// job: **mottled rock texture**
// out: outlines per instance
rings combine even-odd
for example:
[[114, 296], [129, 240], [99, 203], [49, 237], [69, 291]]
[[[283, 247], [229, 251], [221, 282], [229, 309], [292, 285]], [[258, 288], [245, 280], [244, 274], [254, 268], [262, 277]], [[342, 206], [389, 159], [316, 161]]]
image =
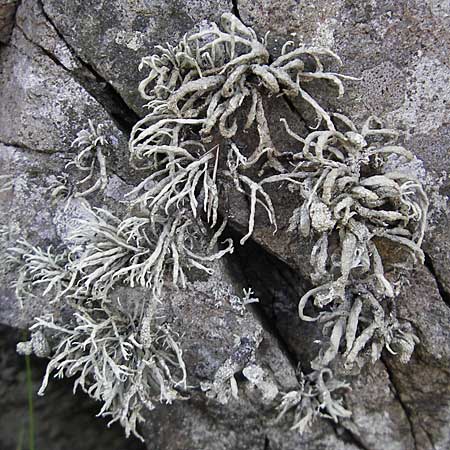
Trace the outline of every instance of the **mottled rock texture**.
[[[0, 235], [0, 253], [21, 236], [40, 246], [59, 245], [80, 212], [76, 203], [66, 212], [50, 203], [48, 187], [54, 178], [63, 172], [74, 151], [70, 146], [78, 131], [86, 127], [88, 118], [105, 124], [111, 145], [110, 182], [104, 196], [95, 196], [91, 203], [115, 210], [129, 187], [139, 180], [127, 164], [127, 136], [134, 121], [143, 114], [143, 105], [136, 88], [143, 75], [136, 70], [142, 57], [151, 54], [156, 44], [177, 41], [188, 31], [218, 19], [223, 12], [232, 11], [261, 36], [270, 30], [269, 45], [275, 55], [285, 40], [329, 47], [343, 58], [345, 73], [362, 79], [348, 82], [344, 97], [337, 100], [323, 84], [311, 85], [311, 91], [330, 109], [351, 115], [359, 125], [373, 112], [389, 126], [403, 130], [403, 144], [422, 160], [410, 168], [424, 184], [431, 200], [431, 213], [425, 241], [426, 265], [415, 270], [396, 301], [398, 316], [409, 322], [421, 340], [409, 364], [403, 365], [389, 353], [351, 379], [352, 390], [346, 394], [346, 401], [354, 416], [338, 425], [318, 420], [311, 431], [302, 436], [290, 430], [290, 420], [274, 425], [274, 405], [266, 404], [245, 379], [238, 379], [240, 398], [222, 406], [195, 392], [190, 399], [152, 410], [143, 431], [149, 450], [247, 450], [337, 449], [442, 450], [450, 448], [450, 209], [446, 203], [450, 192], [450, 63], [450, 7], [448, 2], [432, 0], [297, 1], [291, 0], [184, 1], [172, 0], [23, 0], [15, 14], [16, 1], [0, 1], [0, 175], [12, 175], [12, 189], [0, 193], [0, 225], [6, 232]], [[179, 331], [184, 332], [186, 362], [194, 381], [209, 379], [236, 349], [235, 336], [251, 338], [258, 335], [254, 358], [268, 371], [280, 392], [292, 388], [296, 362], [306, 368], [314, 351], [315, 327], [301, 322], [296, 313], [299, 296], [308, 289], [310, 243], [285, 233], [296, 200], [292, 193], [274, 190], [270, 192], [279, 218], [276, 235], [261, 211], [252, 240], [223, 263], [218, 279], [194, 281], [185, 292], [168, 293], [167, 313], [178, 319]], [[0, 271], [0, 322], [16, 328], [26, 328], [32, 318], [50, 305], [38, 298], [20, 308], [9, 285], [15, 274]], [[295, 105], [288, 105], [281, 97], [267, 100], [271, 112], [269, 125], [276, 144], [287, 151], [294, 144], [278, 133], [280, 116], [304, 123]], [[225, 281], [237, 290], [251, 284], [261, 301], [259, 306], [242, 314], [227, 303], [227, 295], [217, 296]], [[244, 234], [248, 222], [248, 202], [237, 194], [230, 199], [229, 209], [235, 211], [230, 235]], [[48, 402], [55, 407], [55, 414], [46, 413], [46, 427], [60, 429], [64, 417], [56, 412], [59, 399], [49, 394]], [[113, 437], [100, 438], [97, 448], [132, 448]], [[47, 436], [60, 444], [58, 448], [78, 448], [56, 434]], [[250, 134], [237, 136], [239, 144], [251, 147], [256, 139]], [[1, 442], [4, 450], [17, 448], [13, 437]], [[0, 433], [4, 434], [10, 423], [2, 417]]]

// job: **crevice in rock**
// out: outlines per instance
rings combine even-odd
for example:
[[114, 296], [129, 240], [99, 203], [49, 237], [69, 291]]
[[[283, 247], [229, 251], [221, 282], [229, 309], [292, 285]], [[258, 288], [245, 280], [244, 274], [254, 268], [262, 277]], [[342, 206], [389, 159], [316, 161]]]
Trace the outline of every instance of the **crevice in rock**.
[[53, 152], [36, 149], [34, 149], [20, 142], [14, 141], [8, 141], [8, 142], [1, 139], [0, 140], [0, 144], [18, 149], [21, 149], [26, 150], [32, 152], [36, 152], [41, 154], [48, 155], [53, 153], [57, 153], [58, 152]]
[[330, 420], [329, 423], [331, 424], [337, 438], [341, 441], [345, 443], [349, 443], [354, 445], [362, 450], [372, 450], [364, 444], [358, 436], [349, 429], [340, 424], [339, 425]]
[[270, 450], [270, 441], [267, 435], [265, 436], [264, 445], [264, 450]]
[[395, 376], [392, 370], [389, 365], [388, 361], [382, 355], [380, 359], [386, 369], [389, 381], [392, 388], [391, 390], [395, 398], [398, 402], [404, 412], [406, 418], [410, 429], [410, 433], [414, 444], [414, 450], [419, 450], [417, 445], [415, 432], [414, 425], [413, 421], [410, 415], [410, 411], [408, 406], [403, 400], [401, 396], [401, 391], [397, 385], [395, 380]]
[[450, 308], [450, 293], [446, 291], [443, 285], [440, 281], [439, 277], [435, 270], [431, 257], [426, 253], [425, 254], [425, 259], [424, 264], [434, 278], [436, 282], [438, 290], [442, 298], [446, 305]]
[[53, 55], [41, 46], [35, 43], [41, 50], [67, 72], [96, 100], [100, 103], [120, 130], [129, 135], [134, 124], [139, 120], [139, 116], [129, 107], [112, 84], [107, 81], [94, 67], [80, 57], [72, 46], [68, 42], [52, 20], [45, 10], [42, 0], [38, 0], [42, 13], [46, 20], [61, 40], [67, 47], [70, 50], [71, 54], [84, 69], [78, 70], [70, 71]]
[[27, 41], [34, 46], [36, 46], [48, 57], [57, 65], [61, 67], [66, 71], [67, 71], [66, 67], [50, 52], [44, 47], [40, 45], [34, 41], [30, 38], [22, 27], [17, 23], [16, 23], [15, 27], [21, 32], [23, 36], [26, 40]]
[[284, 100], [287, 105], [289, 109], [294, 115], [298, 117], [304, 127], [307, 128], [307, 122], [305, 118], [303, 116], [300, 110], [295, 105], [291, 99], [287, 96], [283, 94], [281, 98]]
[[[97, 82], [92, 80], [88, 80], [86, 74], [82, 75], [81, 73], [68, 70], [54, 54], [44, 47], [30, 38], [22, 27], [16, 22], [15, 27], [21, 34], [25, 40], [38, 49], [55, 64], [66, 72], [86, 90], [103, 108], [105, 112], [109, 115], [116, 126], [123, 132], [129, 135], [132, 125], [124, 122], [115, 112], [116, 108], [107, 102], [103, 96], [96, 95], [101, 88]], [[61, 151], [49, 149], [41, 150], [34, 148], [28, 146], [22, 142], [14, 141], [0, 141], [1, 144], [17, 147], [30, 151], [46, 154], [60, 153]], [[15, 49], [20, 52], [23, 50], [12, 44]], [[138, 120], [136, 115], [134, 119]]]
[[232, 0], [232, 14], [236, 16], [244, 25], [248, 26], [243, 20], [240, 14], [237, 0]]
[[131, 187], [130, 182], [125, 179], [118, 171], [110, 167], [108, 169], [112, 174], [116, 176], [125, 184]]
[[434, 444], [433, 437], [429, 432], [425, 426], [421, 425], [419, 425], [422, 430], [427, 438], [433, 450], [436, 450], [436, 448]]
[[[284, 263], [268, 252], [255, 242], [250, 239], [243, 246], [236, 244], [234, 253], [228, 257], [233, 277], [243, 286], [252, 288], [259, 299], [259, 303], [252, 304], [252, 309], [258, 317], [265, 329], [273, 335], [294, 367], [296, 367], [299, 361], [298, 355], [289, 339], [289, 331], [280, 326], [280, 317], [283, 322], [293, 322], [300, 319], [296, 318], [297, 305], [300, 293], [303, 288], [297, 274]], [[282, 311], [278, 310], [276, 315], [274, 308], [274, 298], [281, 289], [283, 292], [284, 300], [291, 308]], [[236, 231], [229, 227], [223, 233], [224, 238], [231, 237], [237, 244], [242, 236]]]
[[120, 130], [129, 136], [134, 125], [140, 118], [132, 109], [130, 109], [120, 95], [111, 84], [98, 73], [91, 65], [84, 61], [80, 60], [84, 67], [95, 77], [95, 81], [92, 83], [97, 83], [98, 87], [93, 86], [90, 90], [89, 81], [90, 80], [86, 79], [86, 85], [83, 84], [85, 80], [77, 79], [94, 98], [102, 105], [112, 118]]

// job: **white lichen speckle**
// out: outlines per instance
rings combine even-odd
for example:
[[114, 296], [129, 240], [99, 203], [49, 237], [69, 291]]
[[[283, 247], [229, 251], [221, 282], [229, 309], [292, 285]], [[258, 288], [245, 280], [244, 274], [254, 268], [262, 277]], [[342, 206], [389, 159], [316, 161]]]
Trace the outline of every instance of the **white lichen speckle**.
[[144, 46], [144, 40], [143, 33], [137, 31], [135, 32], [128, 32], [121, 30], [117, 34], [115, 40], [117, 44], [125, 46], [133, 51], [137, 51]]

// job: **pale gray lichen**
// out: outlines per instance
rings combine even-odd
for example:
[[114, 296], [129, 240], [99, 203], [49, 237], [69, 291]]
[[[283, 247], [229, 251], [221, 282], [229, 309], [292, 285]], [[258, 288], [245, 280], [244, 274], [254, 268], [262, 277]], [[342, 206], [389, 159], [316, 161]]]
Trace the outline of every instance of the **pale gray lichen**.
[[[232, 308], [241, 316], [245, 313], [247, 305], [259, 302], [259, 298], [253, 297], [254, 292], [251, 288], [247, 289], [243, 288], [243, 297], [239, 297], [238, 295], [232, 295], [230, 291], [228, 296], [229, 302]], [[231, 291], [231, 286], [230, 289]]]
[[[47, 386], [51, 373], [56, 377], [75, 377], [74, 391], [79, 387], [93, 398], [103, 402], [99, 415], [112, 417], [110, 423], [119, 421], [124, 428], [127, 436], [132, 433], [141, 438], [136, 428], [137, 423], [143, 421], [142, 413], [145, 408], [152, 410], [155, 402], [169, 403], [180, 397], [180, 390], [186, 390], [186, 371], [177, 337], [171, 330], [169, 325], [163, 324], [147, 331], [148, 335], [139, 334], [139, 318], [118, 301], [103, 301], [100, 308], [78, 306], [70, 319], [57, 322], [52, 316], [39, 318], [30, 329], [51, 334], [51, 340], [55, 343], [52, 348], [52, 358], [48, 365], [39, 394], [43, 394]], [[32, 347], [35, 352], [33, 337], [37, 334], [33, 332]]]
[[[386, 278], [379, 246], [386, 240], [402, 247], [414, 258], [423, 262], [423, 253], [420, 248], [425, 232], [428, 207], [427, 197], [419, 181], [406, 172], [386, 170], [385, 165], [390, 155], [396, 155], [409, 161], [414, 157], [408, 150], [391, 142], [396, 133], [392, 130], [383, 129], [374, 117], [370, 117], [359, 134], [348, 118], [343, 122], [347, 131], [317, 131], [310, 134], [306, 139], [296, 138], [302, 145], [302, 152], [293, 156], [298, 162], [294, 171], [306, 171], [310, 174], [300, 185], [299, 191], [304, 200], [302, 206], [295, 211], [290, 223], [290, 230], [299, 232], [305, 237], [311, 236], [317, 240], [313, 247], [310, 261], [314, 270], [310, 278], [317, 285], [302, 297], [299, 304], [299, 314], [302, 320], [322, 322], [325, 328], [331, 330], [330, 345], [318, 366], [327, 367], [338, 354], [341, 341], [345, 339], [346, 345], [344, 356], [348, 365], [352, 365], [365, 346], [377, 334], [378, 340], [389, 344], [393, 338], [389, 331], [393, 326], [386, 318], [380, 299], [394, 297], [394, 289], [391, 282]], [[313, 298], [315, 307], [327, 309], [315, 317], [308, 316], [304, 311], [308, 303]], [[361, 322], [369, 322], [368, 326], [357, 335]], [[285, 123], [288, 133], [294, 134]], [[379, 350], [372, 349], [378, 355]]]
[[[112, 416], [111, 422], [119, 421], [125, 429], [127, 436], [132, 433], [141, 438], [136, 428], [136, 423], [143, 420], [142, 408], [153, 409], [155, 400], [168, 403], [181, 396], [180, 392], [186, 389], [186, 370], [177, 336], [171, 330], [170, 325], [157, 318], [154, 303], [147, 304], [131, 299], [118, 300], [117, 296], [106, 296], [115, 280], [111, 277], [103, 281], [101, 275], [109, 268], [113, 267], [114, 257], [122, 250], [120, 238], [110, 234], [110, 230], [97, 229], [99, 233], [95, 242], [97, 253], [88, 252], [93, 242], [84, 241], [84, 253], [80, 253], [82, 232], [77, 235], [77, 245], [70, 251], [54, 254], [50, 248], [45, 252], [21, 240], [21, 246], [10, 249], [11, 259], [19, 265], [20, 275], [17, 284], [20, 293], [30, 291], [25, 287], [40, 285], [44, 289], [41, 295], [52, 294], [66, 314], [38, 317], [32, 328], [32, 336], [30, 342], [18, 344], [18, 351], [25, 354], [32, 352], [39, 356], [52, 355], [39, 393], [43, 394], [52, 373], [56, 376], [76, 377], [74, 388], [80, 387], [92, 397], [104, 403], [99, 415]], [[91, 264], [93, 268], [88, 277], [85, 272]], [[115, 247], [110, 248], [110, 239], [114, 239]], [[97, 266], [98, 260], [102, 260], [101, 271]]]
[[[337, 396], [349, 385], [334, 379], [331, 367], [340, 357], [351, 367], [370, 344], [372, 361], [378, 359], [384, 346], [407, 363], [418, 340], [408, 324], [399, 321], [388, 307], [395, 294], [394, 281], [385, 273], [384, 244], [388, 241], [420, 261], [424, 256], [420, 249], [426, 225], [428, 201], [419, 181], [402, 171], [389, 170], [387, 160], [391, 154], [411, 161], [413, 154], [392, 142], [396, 132], [383, 128], [377, 119], [371, 116], [360, 131], [347, 116], [329, 112], [304, 89], [312, 79], [330, 82], [342, 96], [344, 88], [341, 80], [354, 78], [324, 70], [327, 59], [340, 63], [340, 58], [328, 49], [283, 44], [280, 56], [271, 59], [265, 42], [231, 14], [223, 14], [220, 24], [184, 37], [177, 46], [158, 46], [154, 55], [144, 58], [140, 67], [150, 71], [138, 88], [150, 112], [133, 127], [129, 144], [131, 165], [147, 174], [129, 194], [128, 208], [122, 219], [102, 209], [93, 210], [88, 220], [81, 221], [62, 254], [42, 250], [23, 241], [9, 252], [20, 266], [16, 287], [19, 298], [38, 286], [73, 313], [67, 317], [39, 317], [32, 329], [48, 337], [52, 354], [41, 393], [53, 371], [58, 376], [77, 376], [76, 385], [105, 404], [99, 414], [109, 414], [130, 432], [137, 434], [136, 423], [142, 419], [142, 408], [152, 408], [155, 399], [169, 403], [186, 391], [186, 370], [179, 341], [156, 313], [167, 283], [183, 288], [186, 284], [186, 269], [212, 274], [211, 263], [234, 250], [231, 239], [217, 245], [232, 213], [221, 207], [223, 183], [250, 197], [247, 232], [240, 241], [243, 245], [254, 233], [257, 207], [262, 208], [276, 231], [278, 214], [265, 188], [273, 182], [299, 194], [299, 204], [292, 214], [289, 230], [315, 242], [311, 251], [312, 281], [315, 286], [300, 299], [299, 314], [302, 320], [319, 322], [324, 336], [310, 374], [299, 373], [299, 389], [285, 393], [281, 399], [279, 420], [294, 409], [294, 428], [303, 433], [318, 415], [336, 421], [351, 415]], [[265, 380], [254, 359], [259, 340], [245, 335], [211, 380], [201, 384], [206, 395], [224, 403], [239, 395], [235, 374], [241, 372], [272, 401], [278, 391]], [[263, 98], [281, 95], [302, 100], [301, 107], [313, 111], [318, 119], [312, 131], [302, 134], [284, 122], [284, 131], [300, 144], [297, 152], [281, 153], [272, 141]], [[80, 183], [93, 182], [91, 187], [74, 195], [84, 197], [107, 186], [105, 139], [101, 124], [96, 129], [90, 120], [90, 129], [80, 132], [74, 143], [82, 149], [73, 162], [79, 170], [90, 172]], [[117, 287], [126, 286], [147, 289], [152, 295], [124, 306], [115, 294]], [[254, 127], [260, 139], [248, 156], [233, 140], [236, 133]], [[54, 187], [54, 197], [70, 194], [62, 181]], [[250, 290], [245, 300], [235, 305], [238, 314], [252, 299]], [[306, 312], [310, 302], [322, 312], [313, 317]], [[33, 339], [19, 348], [24, 352], [34, 350]], [[206, 248], [197, 248], [200, 235], [210, 241]], [[238, 113], [246, 113], [246, 121], [238, 122]]]
[[13, 188], [13, 179], [11, 175], [9, 174], [3, 174], [5, 175], [0, 175], [0, 193], [11, 191]]
[[51, 177], [49, 181], [48, 189], [50, 193], [51, 205], [57, 205], [61, 201], [66, 202], [66, 207], [73, 195], [73, 189], [69, 182], [69, 178], [67, 173], [62, 173], [64, 174]]
[[10, 265], [16, 269], [16, 279], [13, 286], [15, 289], [16, 298], [22, 303], [24, 299], [33, 295], [32, 292], [33, 287], [39, 286], [43, 286], [44, 290], [40, 294], [44, 296], [53, 291], [56, 299], [62, 295], [70, 279], [69, 273], [66, 269], [69, 254], [65, 249], [61, 252], [56, 252], [51, 245], [45, 251], [38, 246], [34, 246], [24, 239], [20, 239], [13, 248], [9, 246], [7, 260]]
[[[386, 170], [386, 159], [393, 154], [411, 161], [413, 154], [392, 142], [397, 132], [383, 128], [376, 117], [370, 117], [359, 132], [347, 116], [327, 112], [302, 88], [302, 81], [319, 78], [332, 81], [343, 94], [342, 76], [324, 71], [319, 56], [336, 56], [327, 50], [299, 48], [288, 52], [289, 43], [283, 47], [281, 56], [269, 65], [267, 53], [252, 31], [227, 14], [220, 25], [186, 38], [176, 47], [160, 48], [161, 54], [144, 60], [143, 64], [150, 67], [150, 73], [140, 86], [141, 94], [148, 100], [149, 114], [135, 127], [130, 146], [133, 162], [159, 170], [143, 183], [162, 176], [157, 185], [141, 198], [145, 205], [151, 197], [150, 207], [154, 207], [158, 201], [154, 194], [163, 188], [165, 205], [171, 205], [201, 189], [203, 176], [204, 211], [207, 211], [209, 178], [216, 180], [218, 173], [232, 179], [236, 190], [251, 196], [248, 231], [241, 241], [241, 245], [254, 233], [256, 205], [262, 206], [276, 230], [276, 214], [271, 199], [264, 189], [264, 184], [284, 181], [299, 189], [302, 204], [293, 214], [289, 229], [316, 239], [311, 256], [313, 288], [300, 300], [299, 313], [302, 320], [320, 320], [325, 334], [331, 329], [328, 348], [322, 348], [312, 366], [319, 373], [327, 368], [341, 352], [341, 343], [345, 340], [346, 348], [343, 352], [347, 365], [352, 365], [368, 343], [372, 343], [372, 360], [376, 360], [385, 345], [390, 350], [392, 342], [404, 342], [401, 359], [406, 361], [417, 338], [413, 333], [401, 331], [402, 326], [393, 315], [386, 316], [381, 299], [394, 297], [393, 284], [386, 278], [378, 242], [387, 239], [423, 261], [421, 246], [426, 224], [428, 200], [419, 181], [403, 172]], [[284, 122], [286, 132], [301, 144], [300, 151], [293, 155], [293, 169], [282, 163], [270, 135], [261, 95], [281, 94], [302, 98], [314, 108], [319, 119], [317, 129], [323, 121], [326, 127], [301, 137]], [[235, 116], [247, 97], [251, 100], [244, 130], [256, 123], [260, 143], [248, 158], [232, 140], [228, 146], [225, 169], [219, 165], [219, 145], [207, 150], [208, 137], [215, 126], [222, 137], [232, 139], [239, 129]], [[303, 310], [311, 298], [316, 307], [328, 309], [315, 318], [307, 316]], [[262, 163], [259, 182], [244, 174], [246, 169]], [[183, 139], [186, 126], [198, 131], [201, 141]], [[303, 57], [312, 57], [315, 69], [306, 73]], [[217, 210], [217, 185], [214, 184], [214, 206], [209, 209]], [[196, 214], [197, 203], [190, 200], [191, 211]], [[274, 171], [275, 175], [263, 176], [265, 168]], [[241, 44], [242, 53], [236, 54], [236, 41]], [[153, 88], [147, 95], [147, 87], [152, 84]], [[333, 236], [333, 247], [328, 243]]]
[[29, 355], [34, 354], [39, 357], [46, 357], [50, 356], [51, 351], [49, 343], [44, 334], [40, 329], [31, 333], [31, 340], [24, 342], [19, 342], [17, 345], [17, 353], [24, 355]]
[[76, 146], [80, 149], [73, 161], [68, 164], [74, 164], [76, 168], [83, 172], [88, 172], [87, 176], [82, 180], [77, 182], [77, 185], [83, 185], [89, 181], [93, 181], [96, 177], [97, 170], [99, 175], [96, 181], [90, 187], [83, 191], [74, 193], [75, 197], [84, 197], [98, 190], [103, 191], [106, 187], [108, 183], [108, 177], [106, 163], [106, 158], [108, 142], [104, 134], [105, 124], [99, 124], [95, 127], [91, 119], [89, 119], [89, 128], [79, 131], [77, 137], [72, 143], [72, 147]]
[[[100, 123], [96, 127], [90, 118], [88, 121], [88, 128], [78, 132], [77, 137], [72, 143], [72, 147], [78, 147], [78, 151], [71, 161], [66, 165], [66, 169], [72, 166], [82, 172], [88, 172], [87, 176], [75, 183], [71, 183], [69, 173], [64, 173], [51, 177], [48, 188], [50, 195], [51, 203], [54, 205], [62, 201], [65, 201], [67, 207], [72, 198], [83, 198], [98, 191], [103, 192], [106, 188], [109, 180], [106, 159], [109, 153], [109, 143], [105, 135], [106, 125]], [[89, 181], [92, 185], [84, 190], [79, 190], [79, 186], [89, 184]]]
[[215, 374], [212, 382], [201, 382], [201, 388], [209, 398], [215, 399], [222, 404], [228, 403], [231, 398], [238, 399], [239, 395], [237, 382], [235, 378], [236, 374], [241, 372], [247, 367], [255, 365], [255, 353], [262, 340], [261, 333], [261, 329], [253, 336], [248, 336], [238, 337], [231, 355], [217, 370]]
[[[218, 203], [217, 174], [221, 150], [227, 154], [227, 170], [221, 170], [223, 176], [231, 177], [238, 191], [246, 193], [245, 188], [250, 191], [251, 203], [248, 234], [242, 238], [241, 243], [245, 242], [253, 232], [256, 204], [260, 204], [266, 209], [271, 223], [276, 227], [276, 216], [269, 196], [265, 193], [263, 185], [291, 178], [283, 174], [286, 170], [277, 159], [278, 153], [272, 141], [262, 101], [263, 96], [283, 94], [287, 96], [303, 98], [330, 127], [334, 126], [328, 113], [303, 89], [303, 85], [314, 78], [330, 81], [338, 87], [339, 96], [344, 92], [341, 78], [352, 78], [325, 71], [321, 58], [328, 57], [341, 62], [337, 55], [326, 49], [300, 47], [289, 51], [290, 41], [284, 45], [280, 56], [269, 65], [269, 53], [252, 29], [245, 26], [232, 14], [223, 14], [220, 27], [214, 24], [208, 29], [184, 38], [178, 46], [157, 47], [159, 54], [143, 59], [141, 68], [148, 66], [151, 72], [138, 89], [148, 103], [149, 114], [134, 126], [130, 141], [131, 162], [138, 169], [152, 169], [153, 173], [133, 192], [138, 192], [151, 182], [153, 186], [136, 201], [149, 205], [151, 215], [159, 205], [165, 205], [166, 214], [172, 208], [189, 202], [194, 218], [197, 214], [198, 202], [195, 197], [196, 190], [202, 190], [203, 208], [212, 227], [216, 222]], [[251, 156], [244, 156], [233, 142], [226, 152], [219, 145], [206, 149], [215, 126], [223, 138], [231, 139], [239, 129], [235, 114], [244, 107], [246, 98], [251, 102], [244, 130], [255, 124], [259, 135], [259, 144]], [[268, 159], [264, 165], [281, 174], [266, 178], [259, 184], [241, 172], [260, 162], [262, 157]], [[194, 128], [202, 139], [188, 138]]]
[[140, 69], [146, 66], [150, 68], [149, 76], [140, 83], [139, 90], [152, 112], [142, 123], [148, 123], [151, 115], [163, 115], [172, 113], [177, 118], [186, 118], [191, 117], [201, 121], [203, 134], [207, 135], [217, 123], [222, 137], [232, 138], [239, 127], [233, 116], [247, 97], [251, 100], [250, 113], [243, 129], [249, 128], [256, 119], [259, 127], [264, 127], [262, 115], [258, 119], [257, 109], [261, 99], [261, 91], [260, 87], [264, 87], [266, 96], [282, 94], [292, 97], [301, 97], [314, 108], [319, 118], [324, 120], [333, 129], [329, 114], [304, 89], [304, 85], [314, 79], [327, 80], [336, 86], [340, 97], [344, 91], [341, 79], [355, 79], [341, 74], [325, 71], [322, 58], [329, 57], [341, 64], [340, 58], [330, 50], [325, 48], [293, 47], [295, 43], [288, 41], [283, 45], [280, 56], [270, 63], [270, 54], [264, 41], [260, 41], [253, 30], [243, 24], [233, 14], [223, 14], [219, 25], [213, 24], [209, 28], [184, 38], [177, 46], [156, 47], [160, 53], [143, 59]]
[[276, 420], [277, 423], [282, 419], [289, 410], [294, 410], [294, 418], [291, 430], [296, 430], [301, 434], [307, 431], [317, 417], [322, 417], [330, 419], [337, 423], [342, 418], [347, 418], [351, 416], [351, 412], [343, 407], [341, 399], [333, 397], [336, 391], [340, 391], [349, 389], [349, 384], [335, 379], [331, 370], [327, 368], [324, 368], [305, 375], [299, 370], [299, 390], [291, 391], [283, 395], [282, 400], [278, 408], [280, 412]]
[[151, 290], [155, 302], [161, 298], [166, 273], [170, 273], [173, 285], [185, 287], [186, 283], [185, 270], [193, 268], [211, 275], [212, 271], [207, 264], [234, 250], [230, 239], [226, 240], [223, 250], [202, 255], [196, 247], [196, 242], [206, 232], [198, 223], [190, 219], [181, 211], [171, 217], [140, 216], [132, 214], [122, 220], [105, 210], [97, 209], [91, 216], [91, 220], [80, 220], [80, 226], [69, 238], [75, 245], [73, 252], [79, 254], [74, 261], [72, 272], [79, 274], [77, 292], [90, 291], [97, 298], [107, 297], [109, 291], [115, 284], [122, 283], [131, 287], [140, 286]]
[[276, 399], [279, 394], [279, 390], [275, 382], [268, 376], [267, 372], [263, 368], [255, 364], [251, 364], [243, 368], [242, 373], [245, 378], [261, 392], [262, 398], [265, 403], [270, 404]]

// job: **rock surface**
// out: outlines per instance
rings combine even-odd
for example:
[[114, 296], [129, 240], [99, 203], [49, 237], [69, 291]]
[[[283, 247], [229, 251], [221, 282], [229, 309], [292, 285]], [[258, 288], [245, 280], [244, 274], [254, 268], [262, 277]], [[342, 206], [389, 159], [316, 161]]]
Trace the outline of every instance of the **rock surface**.
[[[104, 196], [95, 196], [92, 203], [114, 210], [137, 175], [128, 165], [126, 138], [134, 121], [145, 112], [136, 88], [143, 75], [136, 70], [142, 57], [151, 54], [156, 44], [178, 41], [187, 31], [218, 19], [223, 12], [232, 11], [261, 36], [270, 31], [269, 44], [275, 55], [286, 39], [329, 47], [342, 57], [345, 73], [362, 79], [348, 82], [344, 98], [335, 99], [332, 87], [319, 84], [311, 89], [330, 109], [350, 114], [359, 126], [369, 114], [376, 114], [388, 125], [404, 130], [403, 142], [422, 162], [410, 167], [425, 186], [431, 200], [431, 213], [425, 243], [426, 267], [416, 268], [397, 300], [397, 315], [410, 323], [421, 341], [409, 365], [403, 365], [388, 353], [351, 380], [352, 390], [345, 397], [354, 415], [340, 424], [318, 420], [311, 431], [302, 436], [291, 430], [289, 420], [274, 426], [275, 411], [242, 375], [238, 375], [239, 397], [223, 406], [196, 391], [189, 400], [161, 406], [150, 413], [143, 431], [149, 449], [200, 450], [245, 449], [278, 450], [331, 448], [335, 449], [442, 450], [450, 448], [450, 325], [450, 209], [446, 203], [450, 192], [450, 102], [449, 26], [450, 10], [447, 2], [428, 1], [353, 0], [313, 1], [275, 0], [199, 1], [116, 0], [112, 2], [76, 0], [23, 0], [17, 12], [11, 38], [7, 43], [15, 2], [0, 2], [0, 64], [0, 175], [11, 175], [11, 189], [0, 190], [0, 253], [22, 236], [39, 246], [60, 245], [81, 207], [74, 203], [67, 212], [50, 204], [49, 187], [73, 155], [71, 145], [78, 131], [87, 127], [87, 119], [106, 124], [111, 150], [109, 184]], [[185, 336], [184, 349], [194, 384], [209, 378], [239, 347], [235, 338], [254, 340], [253, 358], [271, 374], [273, 385], [282, 392], [295, 386], [295, 362], [307, 366], [314, 348], [315, 328], [299, 321], [296, 310], [299, 297], [309, 286], [308, 243], [286, 234], [296, 196], [274, 188], [271, 193], [279, 220], [276, 235], [260, 211], [253, 240], [223, 263], [218, 280], [193, 282], [187, 291], [169, 293], [168, 310]], [[50, 307], [43, 298], [20, 308], [9, 285], [15, 274], [0, 270], [0, 322], [24, 329], [39, 312]], [[277, 136], [280, 116], [302, 124], [298, 111], [279, 98], [269, 100], [272, 133], [276, 144], [287, 150], [296, 143]], [[230, 306], [229, 298], [248, 284], [255, 288], [261, 304], [253, 311], [241, 312]], [[248, 219], [247, 200], [238, 194], [229, 203], [236, 212], [230, 233], [245, 234]], [[239, 135], [241, 145], [252, 146], [254, 135]], [[3, 449], [16, 448], [14, 441], [5, 442]], [[55, 437], [64, 449], [67, 441]]]

